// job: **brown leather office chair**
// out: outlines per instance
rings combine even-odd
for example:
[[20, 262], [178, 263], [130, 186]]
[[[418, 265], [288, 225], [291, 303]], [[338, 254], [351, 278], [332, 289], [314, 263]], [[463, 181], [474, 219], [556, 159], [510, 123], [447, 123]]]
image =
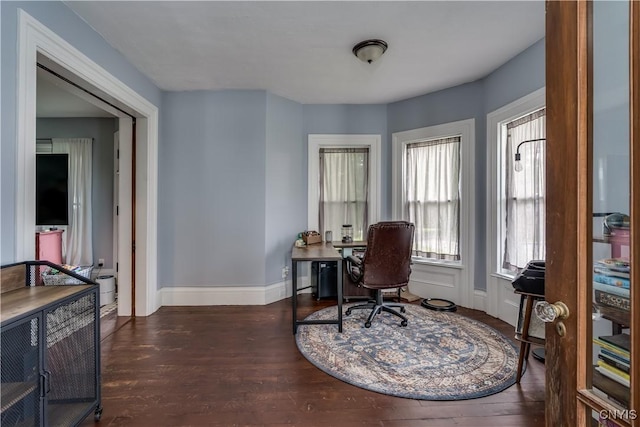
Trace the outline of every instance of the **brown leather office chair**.
[[347, 258], [347, 269], [353, 281], [362, 286], [376, 291], [375, 299], [367, 303], [350, 307], [345, 314], [350, 315], [352, 310], [359, 309], [372, 309], [364, 327], [369, 328], [374, 317], [382, 311], [390, 313], [402, 319], [401, 326], [407, 326], [407, 318], [393, 308], [399, 308], [401, 313], [405, 312], [404, 306], [400, 304], [388, 304], [383, 301], [382, 290], [406, 286], [409, 282], [412, 248], [415, 224], [403, 221], [389, 221], [371, 225], [368, 230], [366, 250], [362, 259], [351, 256]]

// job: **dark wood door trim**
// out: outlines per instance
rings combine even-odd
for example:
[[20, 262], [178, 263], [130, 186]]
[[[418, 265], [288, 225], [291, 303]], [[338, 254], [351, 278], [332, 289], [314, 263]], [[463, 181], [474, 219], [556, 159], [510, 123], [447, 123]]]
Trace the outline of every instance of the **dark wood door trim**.
[[[630, 164], [631, 184], [630, 216], [631, 220], [631, 262], [633, 266], [631, 280], [634, 285], [634, 289], [631, 293], [631, 346], [631, 358], [636, 368], [640, 359], [640, 276], [640, 248], [640, 1], [630, 1], [630, 122], [631, 166]], [[640, 418], [640, 383], [636, 374], [630, 392], [630, 408], [636, 410]], [[640, 426], [640, 419], [636, 419], [631, 421], [632, 426], [636, 427]]]
[[547, 99], [546, 204], [546, 300], [552, 303], [562, 300], [572, 312], [564, 322], [567, 336], [559, 337], [553, 324], [548, 324], [546, 330], [547, 385], [546, 390], [546, 425], [550, 427], [563, 426], [575, 426], [577, 413], [577, 380], [578, 292], [578, 281], [587, 255], [582, 253], [579, 260], [575, 260], [581, 246], [585, 248], [584, 233], [579, 233], [590, 210], [590, 202], [587, 162], [585, 157], [589, 156], [588, 135], [589, 72], [587, 35], [590, 31], [587, 24], [588, 4], [584, 1], [547, 1], [546, 30], [546, 95]]
[[131, 198], [132, 196], [131, 205], [131, 238], [132, 236], [131, 249], [131, 317], [135, 318], [136, 314], [136, 283], [135, 279], [136, 273], [136, 180], [136, 142], [137, 140], [136, 135], [137, 127], [135, 117], [132, 122], [132, 183]]
[[[592, 53], [592, 3], [584, 0], [562, 2], [547, 1], [546, 40], [547, 125], [547, 248], [546, 299], [550, 302], [563, 301], [569, 308], [572, 314], [564, 321], [568, 336], [560, 338], [552, 325], [547, 325], [546, 336], [547, 371], [546, 404], [546, 426], [586, 426], [592, 424], [591, 409], [582, 402], [596, 409], [614, 409], [610, 402], [603, 401], [587, 391], [591, 383], [592, 364], [590, 348], [592, 334], [591, 309], [592, 229], [593, 160], [592, 155], [593, 82]], [[640, 257], [640, 83], [640, 1], [630, 1], [630, 170], [631, 262], [636, 266]], [[640, 325], [640, 292], [632, 292], [632, 325]], [[631, 389], [630, 409], [640, 410], [640, 383], [634, 380]], [[637, 361], [640, 356], [639, 330], [632, 327], [631, 359]], [[631, 281], [640, 283], [640, 269], [633, 268]], [[640, 426], [640, 420], [630, 420], [620, 425]]]

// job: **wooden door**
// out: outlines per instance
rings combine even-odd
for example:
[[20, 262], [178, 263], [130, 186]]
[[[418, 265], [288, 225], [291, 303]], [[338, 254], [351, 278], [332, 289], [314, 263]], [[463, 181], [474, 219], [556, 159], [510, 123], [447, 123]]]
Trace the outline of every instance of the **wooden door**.
[[134, 274], [133, 244], [135, 233], [133, 225], [135, 218], [133, 202], [133, 188], [135, 181], [133, 151], [133, 120], [128, 117], [120, 117], [119, 122], [119, 169], [118, 196], [118, 238], [118, 316], [132, 316], [135, 312], [135, 301], [133, 297], [135, 287]]
[[[593, 2], [579, 1], [548, 1], [546, 27], [547, 141], [547, 266], [545, 291], [547, 307], [541, 307], [563, 317], [558, 302], [566, 304], [568, 316], [549, 323], [546, 330], [546, 426], [586, 426], [601, 425], [640, 426], [640, 388], [637, 364], [640, 348], [640, 297], [631, 285], [628, 294], [626, 310], [618, 310], [619, 317], [612, 315], [609, 307], [596, 300], [599, 283], [594, 271], [604, 259], [602, 245], [609, 245], [608, 257], [628, 258], [627, 280], [638, 289], [640, 269], [632, 267], [640, 262], [640, 193], [640, 1]], [[626, 333], [629, 340], [626, 360], [630, 373], [625, 395], [625, 386], [610, 388], [602, 386], [600, 370], [595, 369], [604, 356], [624, 355], [624, 343], [603, 352], [604, 345], [595, 345], [593, 340], [616, 335]], [[629, 221], [615, 224], [628, 235], [622, 243], [604, 234], [603, 219], [610, 211], [629, 214]], [[613, 383], [621, 386], [622, 373]], [[617, 295], [615, 301], [623, 301], [624, 295]]]

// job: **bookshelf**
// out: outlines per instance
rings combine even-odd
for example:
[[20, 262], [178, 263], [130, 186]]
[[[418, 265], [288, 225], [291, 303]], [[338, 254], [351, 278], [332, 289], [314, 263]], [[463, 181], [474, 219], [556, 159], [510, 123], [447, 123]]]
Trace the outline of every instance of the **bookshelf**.
[[602, 335], [593, 338], [594, 343], [598, 349], [597, 359], [593, 367], [592, 386], [593, 392], [598, 396], [624, 409], [629, 408], [630, 400], [631, 363], [630, 350], [630, 338], [629, 334], [623, 333], [608, 336]]
[[594, 261], [593, 276], [593, 286], [594, 305], [599, 311], [602, 317], [612, 322], [612, 334], [620, 334], [630, 323], [630, 265], [628, 257], [612, 257], [608, 258], [604, 258]]
[[[594, 257], [592, 277], [593, 304], [601, 318], [611, 321], [611, 334], [601, 334], [593, 324], [593, 370], [591, 380], [591, 391], [598, 397], [620, 409], [621, 413], [630, 408], [631, 362], [629, 326], [630, 324], [631, 294], [630, 232], [628, 223], [612, 227], [610, 234], [594, 239], [594, 243], [609, 244], [609, 252], [603, 257], [599, 257], [594, 246]], [[624, 425], [617, 423], [608, 423], [613, 426]], [[604, 425], [600, 419], [600, 425]]]

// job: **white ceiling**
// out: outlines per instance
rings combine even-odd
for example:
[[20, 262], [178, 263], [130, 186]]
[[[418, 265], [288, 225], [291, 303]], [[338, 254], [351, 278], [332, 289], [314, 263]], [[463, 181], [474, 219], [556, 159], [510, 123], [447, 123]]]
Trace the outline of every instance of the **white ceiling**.
[[[392, 102], [454, 86], [482, 78], [543, 37], [545, 29], [545, 8], [543, 0], [530, 1], [373, 1], [282, 1], [202, 1], [192, 2], [170, 1], [66, 1], [67, 5], [163, 90], [172, 91], [240, 89], [261, 89], [301, 103], [371, 104]], [[381, 38], [389, 44], [389, 50], [377, 61], [369, 65], [360, 61], [350, 51], [355, 44], [368, 38]]]

